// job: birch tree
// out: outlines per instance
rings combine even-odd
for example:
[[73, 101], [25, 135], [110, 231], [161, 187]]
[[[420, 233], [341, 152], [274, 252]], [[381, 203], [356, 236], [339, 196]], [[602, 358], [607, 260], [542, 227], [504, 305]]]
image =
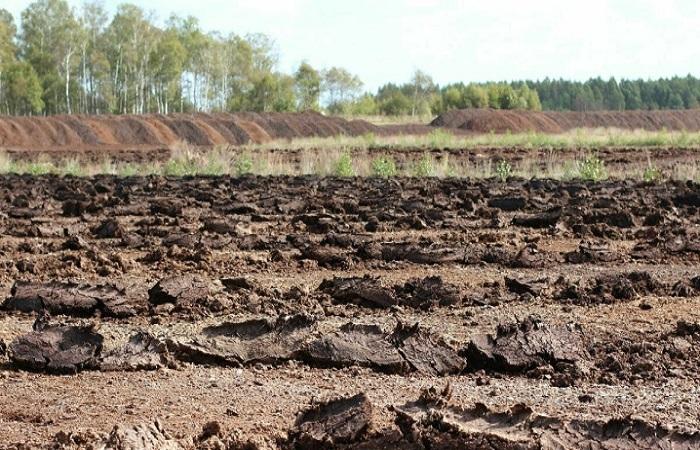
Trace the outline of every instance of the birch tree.
[[416, 70], [411, 80], [412, 91], [412, 106], [411, 115], [414, 116], [418, 113], [430, 113], [430, 109], [429, 100], [436, 88], [432, 78], [427, 74], [420, 70]]
[[305, 61], [299, 67], [294, 75], [295, 81], [295, 88], [297, 96], [297, 100], [298, 104], [297, 109], [301, 111], [308, 110], [319, 110], [319, 100], [321, 88], [321, 74]]
[[150, 59], [157, 44], [157, 31], [152, 24], [152, 17], [135, 5], [123, 4], [118, 7], [116, 14], [106, 31], [107, 52], [111, 65], [112, 84], [116, 101], [115, 110], [122, 113], [141, 114], [147, 112], [147, 106], [149, 98], [150, 65]]
[[71, 99], [71, 78], [77, 65], [78, 60], [77, 55], [82, 31], [72, 9], [65, 0], [37, 0], [29, 5], [22, 13], [21, 53], [24, 59], [32, 65], [37, 73], [44, 89], [44, 101], [49, 112], [72, 112]]
[[0, 8], [0, 111], [4, 110], [8, 111], [9, 107], [6, 101], [4, 85], [4, 78], [8, 69], [16, 60], [16, 50], [15, 42], [16, 28], [13, 16], [6, 10]]
[[151, 88], [155, 99], [157, 113], [169, 114], [173, 102], [179, 94], [180, 81], [186, 56], [186, 51], [175, 33], [171, 29], [160, 33], [157, 42], [150, 58], [150, 68], [152, 84]]
[[80, 61], [79, 66], [80, 88], [80, 110], [83, 112], [97, 114], [108, 111], [108, 88], [110, 64], [105, 55], [103, 47], [104, 31], [109, 20], [109, 16], [101, 2], [97, 1], [91, 1], [83, 4], [81, 16], [79, 20], [83, 31], [80, 46]]

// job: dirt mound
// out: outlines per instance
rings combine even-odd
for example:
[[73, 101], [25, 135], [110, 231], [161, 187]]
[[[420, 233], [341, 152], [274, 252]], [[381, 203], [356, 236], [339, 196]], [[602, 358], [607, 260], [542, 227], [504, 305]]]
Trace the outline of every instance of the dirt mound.
[[653, 131], [665, 129], [674, 130], [700, 131], [700, 110], [662, 111], [605, 111], [583, 112], [558, 112], [548, 111], [540, 112], [519, 110], [466, 109], [446, 112], [431, 122], [431, 126], [450, 128], [479, 133], [517, 133], [530, 132], [559, 133], [578, 128], [598, 128], [641, 129]]
[[392, 288], [383, 286], [378, 278], [366, 277], [335, 278], [322, 281], [318, 290], [330, 296], [339, 304], [352, 303], [364, 306], [379, 308], [387, 308], [398, 305], [428, 310], [432, 307], [440, 305], [445, 306], [459, 303], [463, 297], [457, 287], [449, 283], [445, 283], [439, 276], [429, 277], [418, 279], [412, 279], [401, 285], [396, 285]]
[[120, 424], [114, 426], [110, 433], [99, 433], [92, 431], [60, 431], [55, 435], [51, 446], [47, 448], [66, 450], [71, 449], [86, 449], [84, 448], [107, 450], [185, 450], [182, 445], [168, 434], [159, 420], [152, 422], [142, 423], [135, 425]]
[[300, 314], [293, 316], [283, 316], [276, 319], [255, 319], [241, 322], [229, 323], [207, 327], [200, 336], [194, 339], [168, 339], [167, 346], [179, 359], [189, 362], [230, 366], [243, 366], [257, 363], [274, 364], [292, 360], [300, 350], [303, 341], [307, 336], [315, 322], [315, 317]]
[[493, 408], [481, 403], [458, 405], [452, 398], [452, 390], [449, 384], [442, 390], [431, 387], [423, 389], [417, 401], [388, 405], [387, 416], [395, 422], [391, 426], [379, 417], [384, 413], [364, 392], [353, 396], [345, 395], [322, 401], [313, 398], [297, 415], [294, 423], [285, 434], [263, 444], [242, 438], [237, 431], [229, 432], [216, 420], [205, 423], [198, 434], [177, 433], [177, 439], [169, 434], [159, 420], [132, 425], [118, 424], [110, 433], [82, 432], [59, 432], [54, 436], [52, 449], [95, 448], [114, 450], [165, 450], [188, 449], [211, 450], [217, 449], [246, 450], [278, 449], [283, 450], [364, 450], [387, 449], [420, 450], [437, 449], [539, 450], [580, 449], [638, 450], [695, 449], [700, 443], [700, 432], [694, 427], [674, 428], [663, 422], [653, 422], [639, 416], [615, 416], [605, 419], [576, 419], [563, 414], [551, 415], [541, 414], [524, 404], [507, 403], [505, 407]]
[[348, 323], [334, 333], [328, 334], [306, 345], [301, 354], [301, 359], [313, 366], [320, 367], [340, 367], [361, 366], [385, 373], [405, 373], [416, 372], [434, 376], [460, 373], [464, 368], [464, 360], [450, 347], [437, 337], [418, 325], [408, 326], [399, 323], [391, 335], [385, 334], [379, 326]]
[[650, 295], [665, 295], [671, 292], [651, 274], [645, 271], [635, 271], [627, 273], [620, 273], [604, 274], [588, 280], [569, 281], [564, 279], [559, 282], [561, 288], [555, 296], [560, 301], [583, 305], [588, 304], [611, 304], [617, 302], [629, 301]]
[[[579, 377], [588, 371], [585, 339], [581, 328], [574, 325], [565, 325], [559, 326], [549, 325], [535, 318], [531, 317], [519, 323], [499, 325], [495, 337], [491, 335], [483, 335], [474, 337], [462, 353], [466, 356], [469, 369], [511, 373], [524, 373], [531, 372], [538, 375], [544, 370], [550, 370], [560, 374], [567, 374], [575, 378]], [[573, 381], [562, 379], [561, 382], [569, 383]]]
[[129, 340], [122, 348], [116, 349], [104, 355], [100, 362], [100, 370], [105, 371], [129, 371], [156, 370], [165, 367], [175, 367], [175, 361], [170, 355], [165, 344], [147, 332], [139, 332], [131, 337]]
[[97, 366], [97, 359], [102, 349], [103, 337], [94, 331], [91, 326], [48, 325], [38, 320], [33, 331], [16, 339], [10, 346], [10, 356], [12, 361], [16, 366], [30, 370], [54, 373], [76, 373], [82, 370], [93, 368]]
[[662, 380], [666, 378], [682, 378], [691, 376], [698, 372], [700, 333], [700, 323], [694, 322], [679, 321], [673, 331], [660, 335], [651, 334], [639, 336], [632, 338], [624, 336], [604, 342], [599, 342], [594, 345], [591, 352], [595, 358], [599, 383], [614, 384], [622, 380], [634, 383], [651, 380]]
[[333, 367], [338, 368], [355, 366], [368, 367], [380, 372], [389, 373], [408, 373], [408, 366], [394, 345], [390, 343], [382, 329], [375, 325], [368, 325], [349, 323], [344, 325], [336, 332], [327, 334], [309, 343], [302, 352], [301, 359], [313, 366], [320, 367]]
[[161, 280], [149, 290], [149, 302], [158, 311], [164, 309], [186, 309], [191, 308], [198, 303], [205, 302], [211, 291], [211, 288], [208, 282], [199, 276], [188, 274], [168, 277]]
[[374, 243], [374, 242], [361, 247], [358, 253], [361, 257], [367, 259], [378, 259], [386, 261], [407, 261], [419, 264], [437, 264], [456, 263], [463, 262], [466, 257], [464, 250], [448, 247], [422, 243], [402, 242]]
[[99, 312], [101, 315], [116, 317], [127, 317], [135, 314], [139, 308], [137, 299], [125, 290], [114, 285], [94, 285], [56, 282], [40, 283], [24, 282], [18, 281], [12, 286], [11, 295], [0, 305], [0, 309], [27, 312], [37, 312], [44, 310], [55, 315], [92, 316]]
[[390, 338], [413, 371], [434, 376], [461, 373], [465, 366], [465, 362], [459, 355], [440, 338], [430, 333], [417, 323], [411, 326], [407, 326], [399, 322]]
[[341, 398], [313, 405], [298, 416], [294, 427], [289, 434], [290, 448], [301, 450], [307, 449], [336, 448], [335, 446], [341, 444], [351, 444], [359, 442], [365, 437], [372, 420], [372, 405], [365, 394], [363, 393], [347, 398]]
[[380, 128], [364, 121], [350, 121], [335, 117], [329, 117], [313, 112], [298, 113], [175, 114], [166, 115], [83, 116], [79, 115], [44, 117], [0, 117], [0, 147], [13, 150], [36, 151], [58, 151], [62, 149], [70, 149], [151, 148], [163, 148], [180, 141], [199, 146], [208, 146], [225, 144], [238, 145], [249, 143], [262, 143], [270, 140], [343, 135], [357, 136], [368, 133], [380, 133]]

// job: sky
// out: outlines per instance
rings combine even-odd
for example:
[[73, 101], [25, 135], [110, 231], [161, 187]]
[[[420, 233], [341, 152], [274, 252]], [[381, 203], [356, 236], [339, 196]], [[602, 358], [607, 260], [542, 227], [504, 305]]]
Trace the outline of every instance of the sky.
[[[242, 34], [260, 32], [267, 34], [276, 41], [280, 59], [279, 69], [291, 73], [304, 59], [317, 68], [341, 66], [360, 76], [369, 91], [387, 82], [406, 82], [417, 69], [425, 71], [438, 83], [554, 78], [581, 80], [596, 76], [623, 78], [656, 78], [692, 74], [700, 77], [700, 2], [695, 0], [486, 0], [149, 0], [131, 0], [133, 4], [154, 12], [162, 22], [172, 13], [197, 16], [204, 30]], [[1, 0], [0, 6], [18, 16], [31, 0]], [[105, 0], [104, 4], [112, 11], [120, 1]], [[78, 8], [82, 0], [68, 0]]]

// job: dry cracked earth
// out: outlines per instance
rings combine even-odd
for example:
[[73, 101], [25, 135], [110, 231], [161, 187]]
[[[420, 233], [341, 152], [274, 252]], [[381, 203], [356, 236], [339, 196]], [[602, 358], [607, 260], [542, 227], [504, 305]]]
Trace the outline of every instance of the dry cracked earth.
[[195, 178], [94, 178], [3, 176], [0, 185], [0, 448], [105, 449], [390, 449], [700, 449], [700, 308], [700, 186], [692, 183], [568, 182], [545, 180], [474, 181], [447, 179]]

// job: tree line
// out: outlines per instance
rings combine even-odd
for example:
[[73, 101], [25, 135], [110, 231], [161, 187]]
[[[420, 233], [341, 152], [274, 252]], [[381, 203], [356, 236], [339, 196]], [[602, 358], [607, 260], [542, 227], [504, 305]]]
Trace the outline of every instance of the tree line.
[[277, 50], [273, 41], [264, 34], [238, 35], [204, 31], [195, 17], [171, 16], [160, 26], [152, 14], [133, 4], [120, 4], [111, 17], [99, 1], [90, 0], [75, 10], [64, 0], [36, 0], [25, 9], [17, 20], [6, 10], [0, 9], [0, 113], [17, 115], [40, 114], [133, 114], [208, 111], [289, 111], [322, 110], [335, 114], [362, 115], [430, 115], [456, 108], [540, 109], [563, 110], [695, 108], [700, 98], [700, 81], [692, 77], [644, 81], [590, 79], [585, 82], [554, 80], [437, 85], [428, 74], [417, 70], [405, 84], [386, 83], [375, 93], [366, 92], [359, 77], [339, 66], [320, 70], [303, 61], [291, 75], [279, 71]]
[[691, 76], [652, 80], [623, 80], [594, 78], [582, 82], [546, 79], [539, 81], [519, 81], [507, 83], [458, 83], [440, 87], [431, 83], [425, 84], [419, 82], [427, 76], [418, 72], [412, 81], [400, 86], [390, 83], [380, 88], [374, 97], [376, 112], [387, 115], [403, 115], [415, 113], [417, 107], [421, 114], [439, 114], [451, 109], [479, 108], [545, 110], [591, 111], [602, 110], [626, 110], [689, 109], [700, 108], [700, 79]]
[[0, 8], [0, 114], [100, 114], [105, 113], [130, 114], [205, 111], [283, 111], [319, 109], [322, 95], [329, 106], [354, 101], [362, 89], [362, 81], [341, 67], [320, 71], [303, 62], [293, 75], [277, 71], [278, 57], [274, 42], [263, 34], [236, 35], [204, 32], [196, 18], [172, 16], [160, 27], [152, 14], [132, 4], [120, 4], [111, 18], [99, 1], [87, 1], [76, 11], [64, 0], [37, 0], [21, 12], [19, 27], [10, 13]]
[[617, 82], [615, 78], [604, 80], [600, 78], [594, 78], [584, 82], [574, 82], [563, 80], [553, 80], [547, 79], [535, 82], [528, 81], [527, 85], [538, 92], [543, 108], [549, 110], [566, 110], [581, 111], [604, 110], [635, 110], [642, 109], [646, 110], [665, 109], [691, 109], [700, 107], [700, 79], [689, 75], [685, 77], [674, 77], [669, 79], [647, 80], [621, 80]]

